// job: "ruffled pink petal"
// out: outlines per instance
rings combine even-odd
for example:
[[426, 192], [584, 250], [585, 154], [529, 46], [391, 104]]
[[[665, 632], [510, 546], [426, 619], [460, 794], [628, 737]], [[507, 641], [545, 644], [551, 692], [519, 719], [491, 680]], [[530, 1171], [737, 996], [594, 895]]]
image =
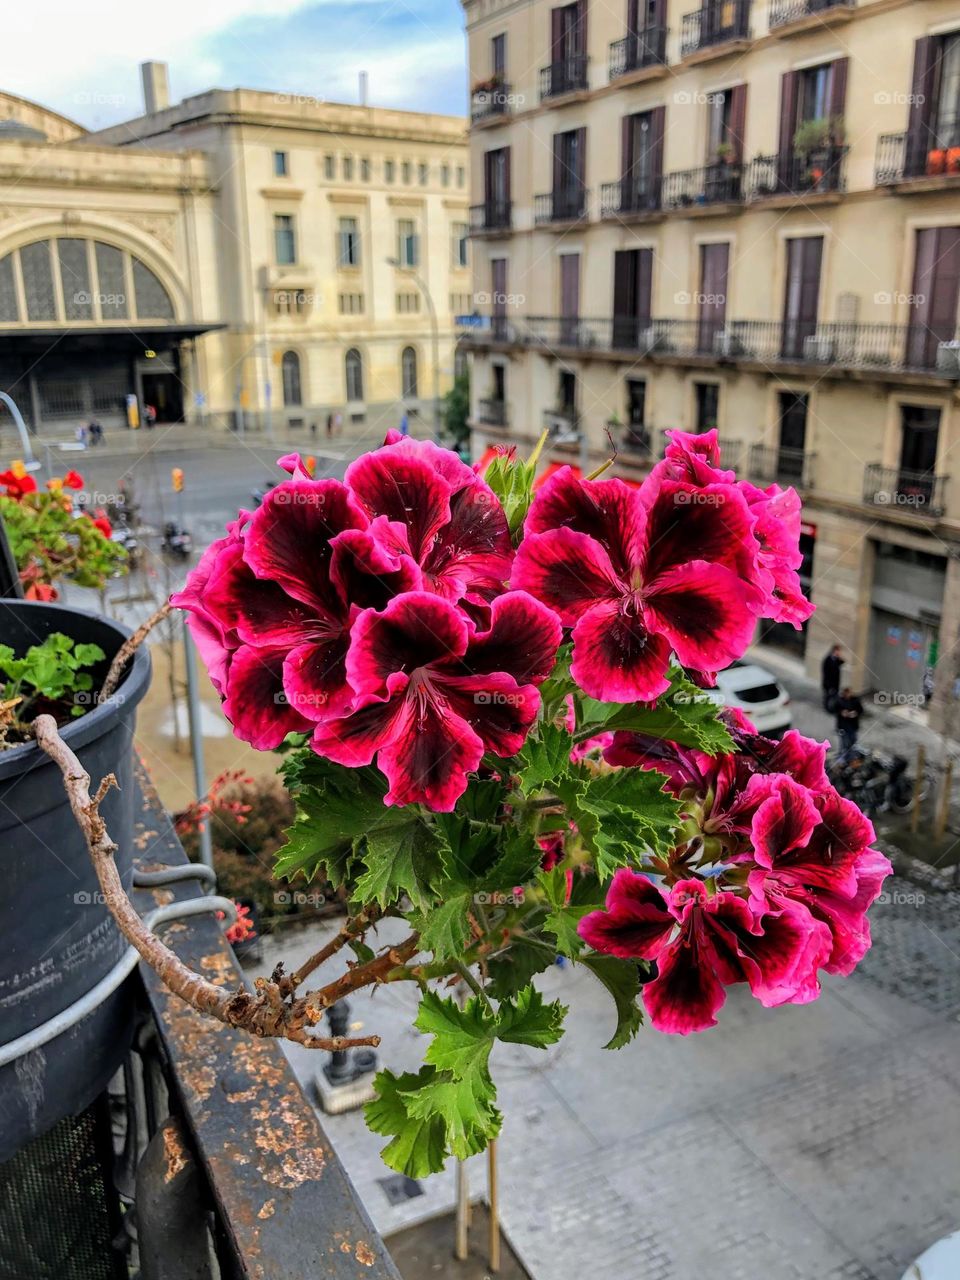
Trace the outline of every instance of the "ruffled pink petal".
[[232, 725], [236, 736], [259, 750], [269, 750], [279, 746], [289, 732], [304, 732], [313, 725], [289, 703], [284, 692], [282, 676], [285, 651], [278, 649], [259, 649], [252, 646], [242, 646], [232, 657], [223, 708], [224, 713]]
[[687, 481], [697, 485], [706, 485], [712, 483], [734, 483], [736, 478], [734, 471], [719, 471], [720, 455], [718, 432], [713, 430], [699, 434], [686, 433], [672, 428], [665, 433], [668, 440], [664, 459], [653, 468], [649, 479], [654, 480], [662, 478]]
[[627, 600], [603, 600], [581, 616], [573, 630], [573, 656], [571, 674], [578, 685], [589, 696], [603, 701], [626, 702], [654, 700], [670, 686], [667, 672], [671, 646], [664, 637], [649, 629], [644, 614]]
[[763, 772], [788, 774], [796, 783], [813, 791], [822, 792], [832, 788], [825, 770], [825, 761], [828, 743], [807, 738], [794, 729], [789, 729], [778, 742], [755, 733], [755, 729], [740, 748]]
[[507, 519], [498, 498], [486, 484], [474, 477], [471, 483], [457, 492], [450, 498], [450, 519], [439, 531], [432, 545], [424, 556], [423, 565], [426, 586], [449, 599], [456, 600], [471, 591], [491, 600], [501, 589], [509, 577], [513, 560], [513, 549]]
[[540, 709], [540, 695], [533, 684], [519, 685], [511, 675], [501, 672], [470, 676], [452, 675], [434, 669], [430, 677], [432, 687], [455, 715], [469, 724], [487, 749], [502, 757], [509, 757], [521, 749]]
[[666, 637], [682, 665], [700, 669], [720, 670], [742, 656], [751, 643], [761, 602], [759, 594], [729, 569], [699, 559], [658, 576], [644, 591], [644, 608], [650, 627]]
[[571, 625], [600, 600], [618, 600], [624, 589], [614, 570], [608, 554], [596, 540], [582, 533], [560, 528], [542, 534], [526, 536], [518, 549], [510, 580], [511, 588], [526, 591], [556, 611], [564, 625]]
[[552, 610], [525, 591], [511, 591], [497, 597], [492, 603], [489, 627], [472, 638], [463, 660], [464, 669], [474, 673], [506, 672], [521, 683], [540, 683], [550, 674], [555, 665], [562, 634], [562, 627], [558, 617]]
[[407, 554], [391, 550], [371, 530], [349, 529], [331, 539], [330, 577], [344, 600], [357, 607], [380, 609], [394, 596], [423, 588], [423, 576], [416, 562]]
[[[406, 525], [411, 553], [419, 564], [438, 532], [451, 519], [450, 499], [456, 488], [419, 452], [400, 442], [361, 456], [349, 465], [344, 480], [372, 518], [383, 516]], [[466, 468], [472, 482], [477, 478]]]
[[647, 521], [648, 547], [644, 562], [644, 581], [652, 586], [657, 578], [692, 561], [705, 562], [726, 567], [746, 582], [753, 583], [758, 575], [758, 547], [753, 535], [754, 516], [737, 487], [730, 484], [711, 484], [701, 488], [684, 482], [663, 480], [656, 489], [644, 489], [645, 500], [648, 504]]
[[311, 481], [312, 477], [302, 461], [300, 453], [292, 452], [277, 459], [277, 466], [289, 474], [295, 479]]
[[754, 775], [747, 788], [745, 799], [747, 803], [759, 800], [751, 825], [751, 839], [756, 859], [761, 866], [772, 868], [787, 859], [792, 852], [805, 847], [822, 819], [810, 791], [784, 774]]
[[653, 1026], [662, 1033], [684, 1035], [705, 1030], [716, 1025], [716, 1015], [726, 999], [725, 990], [711, 967], [700, 962], [696, 949], [681, 936], [666, 947], [658, 957], [658, 976], [643, 988], [643, 1001]]
[[590, 481], [581, 479], [570, 467], [563, 467], [548, 479], [537, 492], [525, 522], [525, 536], [566, 528], [593, 538], [604, 548], [616, 572], [626, 579], [643, 554], [646, 512], [638, 489], [616, 479]]
[[482, 739], [461, 716], [445, 711], [433, 698], [419, 699], [408, 694], [404, 700], [401, 714], [394, 720], [391, 739], [378, 753], [377, 764], [391, 785], [384, 802], [394, 805], [421, 803], [437, 812], [451, 812], [466, 788], [469, 774], [479, 766], [484, 750]]
[[389, 743], [396, 732], [398, 724], [406, 714], [404, 677], [393, 695], [385, 699], [372, 699], [347, 715], [323, 720], [316, 725], [310, 745], [316, 753], [337, 763], [353, 767], [369, 765], [380, 748]]
[[753, 995], [766, 1007], [774, 1007], [784, 1003], [808, 1003], [819, 995], [820, 987], [816, 972], [831, 954], [830, 931], [798, 902], [781, 898], [778, 910], [766, 913], [756, 919], [753, 928], [734, 928], [742, 966]]
[[461, 611], [441, 597], [424, 592], [412, 592], [393, 598], [381, 613], [369, 610], [359, 615], [353, 623], [350, 646], [346, 661], [347, 679], [358, 695], [383, 696], [387, 690], [389, 677], [396, 672], [410, 673], [437, 663], [462, 658], [468, 647], [470, 626]]
[[326, 609], [319, 603], [311, 606], [293, 598], [274, 582], [256, 577], [244, 558], [242, 543], [236, 543], [219, 557], [206, 588], [205, 597], [208, 609], [221, 619], [225, 628], [233, 628], [242, 642], [262, 647], [278, 647], [299, 643], [327, 619]]
[[640, 875], [627, 868], [621, 868], [615, 874], [607, 893], [605, 910], [592, 912], [582, 918], [578, 925], [578, 934], [595, 950], [622, 958], [652, 960], [660, 954], [676, 924], [659, 889], [645, 876]]
[[289, 702], [307, 719], [314, 722], [344, 714], [352, 704], [354, 692], [347, 682], [345, 661], [349, 643], [349, 634], [342, 628], [289, 650], [283, 665], [283, 685]]

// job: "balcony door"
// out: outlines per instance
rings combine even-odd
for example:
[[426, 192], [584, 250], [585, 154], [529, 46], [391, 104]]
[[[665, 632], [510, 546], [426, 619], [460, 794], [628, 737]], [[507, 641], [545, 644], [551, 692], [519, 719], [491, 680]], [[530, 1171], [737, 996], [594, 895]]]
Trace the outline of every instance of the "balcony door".
[[700, 246], [700, 284], [697, 339], [697, 351], [702, 354], [714, 353], [716, 336], [724, 329], [729, 260], [729, 246], [726, 242]]
[[485, 202], [485, 226], [494, 227], [506, 225], [508, 217], [511, 197], [510, 190], [510, 147], [504, 147], [486, 152], [484, 156]]
[[803, 359], [806, 339], [814, 335], [817, 329], [823, 237], [802, 237], [787, 240], [787, 265], [781, 353], [785, 359]]
[[614, 275], [612, 341], [615, 348], [637, 349], [640, 332], [651, 325], [651, 306], [653, 251], [649, 249], [618, 250], [614, 254]]
[[953, 341], [956, 337], [960, 302], [960, 226], [920, 229], [916, 234], [915, 264], [912, 294], [914, 299], [908, 324], [907, 345], [907, 360], [911, 367], [932, 370], [936, 368], [938, 347], [941, 342]]
[[578, 218], [583, 214], [585, 195], [585, 171], [586, 129], [581, 128], [553, 135], [553, 215], [554, 219]]
[[621, 136], [621, 213], [659, 209], [662, 178], [665, 117], [665, 108], [661, 106], [648, 111], [622, 117]]
[[946, 150], [960, 145], [960, 33], [953, 32], [943, 36], [928, 36], [916, 41], [905, 162], [905, 176], [912, 177], [945, 172]]
[[586, 0], [576, 0], [576, 2], [553, 8], [551, 12], [551, 89], [554, 94], [561, 93], [580, 87], [582, 61], [586, 55], [587, 21]]
[[560, 312], [561, 316], [560, 339], [562, 345], [578, 345], [579, 331], [580, 287], [580, 255], [576, 253], [560, 254]]
[[500, 340], [506, 340], [508, 331], [506, 315], [507, 293], [507, 260], [503, 258], [491, 259], [491, 321], [493, 337]]
[[903, 405], [901, 409], [901, 447], [897, 488], [898, 495], [910, 496], [923, 510], [928, 510], [932, 504], [939, 440], [940, 410], [934, 407]]
[[780, 392], [779, 397], [779, 433], [776, 464], [776, 478], [780, 480], [802, 484], [803, 480], [809, 398], [806, 393]]
[[[833, 189], [839, 181], [839, 127], [845, 115], [848, 59], [840, 59], [782, 75], [777, 170], [778, 184], [781, 190], [796, 191], [812, 185], [812, 174], [819, 173], [820, 187], [827, 181], [827, 189]], [[823, 140], [818, 144], [816, 138], [819, 124]]]

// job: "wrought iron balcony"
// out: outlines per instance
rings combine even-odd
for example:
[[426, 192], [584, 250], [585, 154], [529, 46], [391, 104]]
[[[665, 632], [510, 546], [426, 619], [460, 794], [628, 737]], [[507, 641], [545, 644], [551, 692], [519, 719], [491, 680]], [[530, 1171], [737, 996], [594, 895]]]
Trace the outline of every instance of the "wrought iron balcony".
[[503, 116], [509, 113], [513, 99], [511, 93], [510, 85], [503, 83], [491, 84], [489, 88], [475, 90], [471, 96], [471, 123], [480, 123], [495, 117]]
[[771, 0], [769, 15], [769, 27], [771, 31], [823, 14], [829, 15], [831, 10], [853, 10], [856, 0]]
[[556, 61], [541, 69], [539, 74], [540, 92], [541, 100], [584, 90], [588, 88], [587, 75], [587, 57], [583, 54], [574, 54]]
[[870, 464], [865, 468], [863, 498], [866, 504], [882, 510], [896, 511], [938, 519], [945, 511], [946, 487], [950, 477], [929, 472], [917, 472], [895, 467], [891, 468], [878, 464]]
[[694, 208], [720, 204], [740, 203], [743, 197], [742, 169], [740, 165], [718, 162], [707, 166], [669, 173], [663, 178], [662, 202], [664, 209]]
[[814, 471], [816, 455], [801, 449], [774, 446], [752, 445], [749, 452], [749, 474], [756, 480], [764, 484], [776, 483], [802, 489], [814, 488]]
[[683, 16], [681, 31], [681, 57], [685, 58], [704, 50], [730, 42], [749, 39], [750, 0], [712, 0], [698, 10]]
[[588, 193], [585, 188], [578, 186], [567, 188], [561, 188], [545, 194], [536, 195], [534, 199], [534, 217], [536, 225], [583, 220], [587, 217]]
[[905, 325], [826, 323], [799, 320], [795, 321], [734, 321], [725, 327], [726, 358], [737, 360], [775, 364], [781, 362], [835, 367], [879, 374], [902, 372], [929, 373], [952, 379], [960, 378], [960, 352], [953, 343], [938, 342], [927, 326], [918, 323]]
[[652, 67], [667, 65], [666, 50], [667, 28], [663, 26], [651, 26], [641, 31], [630, 34], [609, 44], [609, 77], [611, 81], [625, 75]]
[[470, 226], [473, 233], [510, 230], [512, 217], [512, 202], [508, 200], [496, 199], [488, 199], [482, 204], [470, 207]]
[[938, 121], [936, 132], [926, 128], [916, 131], [881, 135], [878, 142], [875, 170], [875, 184], [879, 186], [892, 185], [905, 181], [923, 178], [960, 178], [960, 114], [945, 121]]
[[631, 462], [639, 463], [646, 462], [652, 464], [662, 456], [662, 449], [658, 451], [656, 434], [652, 429], [640, 424], [635, 424], [621, 427], [615, 442]]
[[600, 215], [603, 219], [656, 213], [662, 208], [662, 179], [657, 181], [627, 177], [612, 183], [602, 184], [600, 191]]
[[832, 144], [805, 155], [798, 154], [757, 156], [747, 167], [744, 185], [746, 198], [751, 201], [783, 195], [808, 196], [827, 193], [838, 193], [846, 190], [846, 166], [847, 146]]
[[504, 400], [491, 397], [489, 398], [481, 398], [478, 402], [477, 418], [480, 423], [493, 426], [503, 427], [507, 426], [507, 406]]
[[571, 444], [579, 442], [580, 422], [579, 412], [571, 406], [563, 406], [556, 409], [544, 410], [542, 418], [543, 430], [550, 432], [550, 442], [554, 444]]

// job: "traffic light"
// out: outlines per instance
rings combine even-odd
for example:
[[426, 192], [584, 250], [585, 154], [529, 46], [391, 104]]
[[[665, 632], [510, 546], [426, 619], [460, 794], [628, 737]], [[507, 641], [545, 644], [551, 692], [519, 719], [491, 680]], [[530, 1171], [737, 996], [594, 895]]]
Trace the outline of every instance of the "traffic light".
[[173, 467], [171, 473], [172, 485], [173, 491], [178, 493], [183, 491], [184, 485], [184, 470], [178, 467]]

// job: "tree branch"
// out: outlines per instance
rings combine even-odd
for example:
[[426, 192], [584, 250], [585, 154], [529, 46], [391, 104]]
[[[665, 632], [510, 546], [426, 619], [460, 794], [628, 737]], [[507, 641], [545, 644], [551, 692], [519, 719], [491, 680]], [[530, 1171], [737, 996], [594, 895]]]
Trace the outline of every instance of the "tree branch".
[[170, 614], [172, 606], [167, 600], [120, 646], [110, 666], [98, 699], [102, 702], [115, 691], [127, 663], [154, 627]]

